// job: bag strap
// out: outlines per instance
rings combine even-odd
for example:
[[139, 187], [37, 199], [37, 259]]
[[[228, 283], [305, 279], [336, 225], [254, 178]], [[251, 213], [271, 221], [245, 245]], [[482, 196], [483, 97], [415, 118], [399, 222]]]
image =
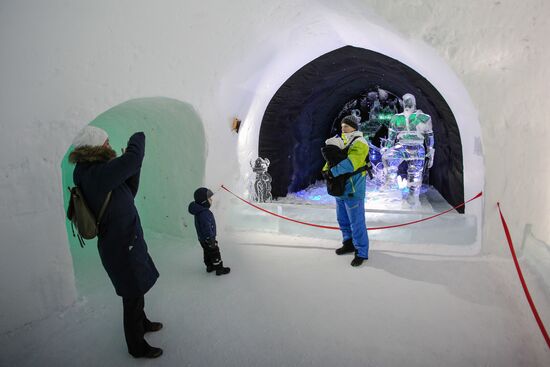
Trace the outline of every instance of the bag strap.
[[353, 143], [356, 139], [361, 138], [358, 136], [353, 137], [352, 139], [343, 150], [345, 150], [346, 153], [346, 155], [349, 150], [349, 149]]
[[112, 191], [111, 191], [109, 192], [108, 192], [107, 196], [102, 206], [96, 223], [98, 227], [101, 220], [111, 197]]
[[[372, 173], [370, 172], [371, 164], [369, 160], [368, 159], [368, 154], [367, 156], [367, 160], [365, 165], [350, 173], [346, 173], [340, 176], [344, 176], [346, 180], [351, 177], [355, 175], [364, 171], [368, 171], [369, 176], [372, 180]], [[357, 139], [361, 137], [360, 136], [356, 136], [352, 138], [352, 139], [344, 149], [346, 151], [346, 155], [353, 142]]]
[[336, 177], [342, 177], [346, 179], [346, 180], [355, 175], [364, 171], [367, 171], [368, 169], [368, 165], [365, 165], [350, 173], [346, 173]]
[[84, 248], [85, 247], [85, 243], [84, 240], [80, 234], [79, 232], [77, 235], [78, 236], [76, 236], [79, 241], [81, 248]]

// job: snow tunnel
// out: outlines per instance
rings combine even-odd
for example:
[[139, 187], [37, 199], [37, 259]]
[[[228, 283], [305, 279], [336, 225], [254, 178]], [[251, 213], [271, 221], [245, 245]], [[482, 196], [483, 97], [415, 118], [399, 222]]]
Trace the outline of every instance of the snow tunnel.
[[[410, 67], [397, 60], [377, 52], [357, 47], [345, 46], [321, 56], [302, 67], [283, 83], [270, 101], [263, 116], [259, 136], [259, 156], [270, 159], [269, 172], [273, 178], [272, 191], [274, 197], [284, 197], [288, 193], [303, 190], [321, 178], [320, 172], [324, 162], [320, 152], [325, 140], [339, 132], [339, 115], [344, 105], [354, 100], [358, 100], [369, 92], [380, 88], [396, 96], [412, 93], [416, 96], [417, 107], [432, 117], [436, 153], [434, 163], [425, 182], [435, 187], [451, 206], [455, 206], [464, 202], [463, 162], [461, 138], [456, 120], [448, 104], [439, 92], [427, 79]], [[464, 207], [457, 209], [463, 214]]]
[[[195, 110], [190, 104], [169, 98], [156, 97], [133, 99], [118, 105], [101, 114], [89, 124], [107, 130], [111, 146], [118, 153], [125, 147], [129, 137], [135, 132], [142, 131], [146, 134], [146, 148], [136, 205], [148, 236], [152, 233], [185, 238], [194, 233], [192, 218], [185, 213], [190, 198], [196, 188], [202, 185], [206, 155], [204, 130], [202, 122]], [[95, 246], [96, 240], [90, 240], [85, 248], [81, 249], [77, 239], [73, 235], [70, 222], [66, 221], [69, 244], [74, 264], [75, 275], [80, 293], [85, 293], [98, 282], [108, 281], [102, 275], [90, 280], [89, 274], [94, 274], [100, 260]], [[73, 185], [72, 174], [75, 167], [68, 162], [68, 155], [72, 150], [71, 146], [67, 151], [61, 163], [64, 205], [68, 205], [69, 194], [67, 187]]]
[[[372, 231], [371, 239], [392, 242], [391, 249], [433, 254], [472, 254], [481, 251], [482, 200], [475, 200], [464, 206], [460, 206], [483, 190], [485, 176], [479, 119], [471, 100], [462, 83], [448, 66], [427, 49], [409, 45], [405, 39], [389, 38], [382, 44], [372, 44], [371, 40], [344, 44], [303, 54], [301, 49], [291, 50], [278, 55], [263, 71], [263, 87], [257, 94], [243, 123], [243, 129], [239, 137], [239, 156], [243, 181], [250, 182], [250, 161], [256, 157], [269, 158], [269, 172], [272, 177], [272, 194], [276, 199], [271, 205], [273, 211], [298, 220], [331, 226], [336, 220], [331, 206], [334, 201], [326, 192], [320, 172], [324, 162], [320, 150], [325, 140], [339, 132], [339, 121], [352, 102], [359, 101], [373, 91], [382, 89], [396, 100], [408, 92], [416, 96], [416, 107], [431, 116], [435, 143], [435, 161], [424, 181], [420, 207], [408, 207], [401, 198], [407, 188], [390, 193], [379, 191], [380, 185], [373, 180], [367, 180], [367, 197], [365, 207], [368, 227], [378, 227], [410, 222], [447, 211], [451, 213], [430, 222], [384, 231]], [[278, 222], [267, 230], [281, 233], [292, 233], [292, 224]], [[337, 239], [337, 234], [326, 232], [323, 236]], [[424, 247], [422, 243], [438, 243], [437, 246]], [[380, 39], [387, 38], [379, 32]], [[307, 232], [313, 237], [319, 234]]]

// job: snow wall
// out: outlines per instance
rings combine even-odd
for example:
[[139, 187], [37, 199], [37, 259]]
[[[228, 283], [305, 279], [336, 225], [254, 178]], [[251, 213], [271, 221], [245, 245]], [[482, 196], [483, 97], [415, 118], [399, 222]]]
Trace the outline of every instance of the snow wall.
[[[547, 246], [550, 241], [549, 205], [550, 158], [540, 150], [549, 138], [550, 126], [540, 114], [547, 108], [546, 88], [550, 80], [547, 66], [550, 54], [546, 39], [549, 29], [550, 4], [542, 0], [525, 1], [520, 8], [515, 1], [400, 1], [346, 0], [337, 2], [318, 0], [256, 2], [252, 0], [220, 1], [72, 1], [11, 0], [0, 3], [1, 84], [0, 115], [2, 130], [0, 162], [0, 244], [0, 332], [7, 332], [70, 306], [76, 300], [75, 273], [64, 220], [62, 162], [76, 131], [112, 109], [151, 97], [185, 103], [182, 119], [169, 115], [175, 133], [183, 133], [177, 121], [203, 122], [205, 146], [204, 184], [214, 188], [223, 183], [243, 191], [248, 174], [247, 163], [257, 153], [259, 125], [268, 102], [280, 85], [302, 66], [328, 52], [347, 45], [374, 50], [403, 62], [427, 78], [441, 93], [455, 114], [463, 141], [465, 198], [484, 190], [484, 202], [478, 201], [467, 209], [484, 213], [482, 253], [508, 257], [495, 203], [500, 200], [517, 246]], [[122, 130], [112, 127], [118, 149], [134, 127], [128, 124]], [[234, 115], [244, 120], [238, 136], [229, 130]], [[154, 107], [143, 108], [140, 116], [165, 115]], [[157, 151], [170, 156], [179, 152], [180, 146]], [[192, 139], [202, 139], [201, 131], [194, 123]], [[197, 153], [193, 167], [200, 170], [201, 153]], [[151, 135], [155, 125], [138, 124]], [[154, 151], [152, 139], [148, 139], [148, 152]]]

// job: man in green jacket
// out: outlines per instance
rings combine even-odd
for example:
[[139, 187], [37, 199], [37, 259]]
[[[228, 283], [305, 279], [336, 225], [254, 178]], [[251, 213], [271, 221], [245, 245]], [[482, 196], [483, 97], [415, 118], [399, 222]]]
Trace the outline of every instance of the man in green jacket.
[[[355, 256], [350, 265], [355, 267], [359, 266], [368, 259], [369, 241], [366, 227], [364, 206], [366, 186], [366, 170], [351, 176], [346, 181], [344, 194], [335, 198], [337, 209], [337, 218], [343, 237], [343, 246], [336, 250], [336, 254], [341, 255], [354, 252]], [[335, 177], [344, 174], [353, 172], [366, 165], [369, 148], [367, 141], [363, 137], [362, 132], [358, 131], [358, 124], [355, 116], [350, 115], [343, 118], [341, 122], [342, 131], [341, 144], [344, 148], [350, 144], [346, 158], [330, 169], [327, 162], [323, 169], [323, 175], [328, 178]]]

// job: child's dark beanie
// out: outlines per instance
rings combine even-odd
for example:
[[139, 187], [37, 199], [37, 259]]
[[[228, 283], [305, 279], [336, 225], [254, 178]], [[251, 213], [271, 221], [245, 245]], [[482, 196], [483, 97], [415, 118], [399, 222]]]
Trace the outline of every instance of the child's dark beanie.
[[199, 204], [203, 204], [206, 203], [209, 198], [213, 196], [213, 192], [207, 188], [203, 187], [199, 187], [194, 193], [194, 198], [195, 202]]

